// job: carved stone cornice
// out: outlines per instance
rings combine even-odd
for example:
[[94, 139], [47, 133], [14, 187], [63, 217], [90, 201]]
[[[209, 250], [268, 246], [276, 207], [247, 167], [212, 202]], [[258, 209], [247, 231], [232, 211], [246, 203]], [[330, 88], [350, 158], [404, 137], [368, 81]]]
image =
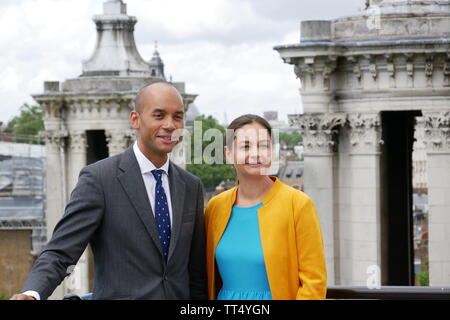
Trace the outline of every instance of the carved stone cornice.
[[427, 146], [427, 150], [428, 154], [433, 153], [450, 154], [450, 110], [445, 112], [435, 112], [425, 113], [423, 117], [425, 124], [425, 145]]
[[44, 120], [53, 119], [58, 119], [62, 118], [62, 111], [64, 104], [64, 100], [60, 98], [61, 99], [51, 99], [45, 100], [37, 99], [37, 101], [41, 107], [41, 108], [44, 112]]
[[316, 88], [320, 88], [326, 91], [330, 89], [330, 83], [331, 75], [335, 72], [337, 64], [337, 56], [333, 55], [327, 56], [309, 57], [298, 59], [297, 63], [294, 66], [294, 71], [297, 77], [301, 80], [302, 84], [302, 88], [307, 85], [307, 79], [309, 79], [309, 85]]
[[447, 56], [445, 61], [444, 64], [443, 68], [444, 78], [444, 86], [450, 86], [450, 50], [448, 53], [447, 51]]
[[69, 133], [69, 145], [71, 150], [75, 152], [86, 152], [87, 146], [88, 148], [86, 135], [85, 131], [73, 131]]
[[432, 85], [432, 79], [434, 68], [434, 59], [433, 55], [427, 55], [425, 59], [425, 67], [424, 65], [425, 74], [427, 81], [427, 85], [430, 86]]
[[345, 124], [346, 115], [342, 113], [329, 113], [327, 114], [316, 114], [294, 115], [289, 117], [290, 126], [299, 128], [301, 133], [303, 136], [303, 144], [305, 149], [304, 153], [306, 156], [319, 155], [329, 155], [334, 153], [337, 148], [337, 142], [336, 135], [338, 132], [338, 127]]
[[346, 60], [341, 59], [337, 67], [337, 74], [345, 72], [348, 78], [353, 78], [355, 81], [350, 85], [346, 85], [346, 87], [363, 84], [361, 79], [372, 79], [373, 83], [365, 81], [364, 85], [374, 88], [373, 84], [378, 83], [383, 87], [396, 88], [412, 87], [416, 88], [421, 86], [425, 89], [432, 87], [450, 87], [450, 52], [388, 52], [386, 53], [380, 53], [354, 54], [345, 56]]
[[134, 109], [134, 99], [130, 97], [123, 97], [115, 95], [110, 96], [98, 97], [81, 96], [73, 97], [69, 97], [66, 99], [67, 111], [72, 119], [89, 119], [102, 114], [110, 119], [123, 119], [124, 114], [128, 115], [130, 111]]
[[347, 123], [350, 129], [350, 143], [351, 149], [350, 154], [376, 154], [380, 153], [380, 146], [383, 142], [381, 139], [381, 120], [379, 114], [365, 114], [360, 113], [356, 114], [348, 114]]

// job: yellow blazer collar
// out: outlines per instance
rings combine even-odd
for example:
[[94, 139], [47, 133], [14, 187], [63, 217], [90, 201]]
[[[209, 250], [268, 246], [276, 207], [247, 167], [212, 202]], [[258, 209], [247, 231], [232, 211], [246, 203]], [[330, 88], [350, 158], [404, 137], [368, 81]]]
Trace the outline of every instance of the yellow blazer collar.
[[[265, 194], [261, 200], [264, 206], [265, 205], [273, 198], [280, 189], [282, 185], [282, 183], [277, 177], [273, 176], [269, 176], [272, 181], [273, 179], [274, 183], [267, 193]], [[228, 207], [230, 208], [232, 207], [236, 200], [238, 185], [231, 189], [232, 192], [230, 198], [229, 196]]]
[[[220, 218], [218, 216], [218, 220], [216, 226], [219, 236], [217, 240], [217, 244], [221, 237], [227, 225], [231, 215], [231, 209], [235, 202], [237, 194], [238, 186], [236, 186], [230, 190], [231, 192], [227, 199], [223, 202]], [[273, 176], [269, 176], [274, 182], [274, 183], [267, 193], [263, 197], [261, 200], [263, 206], [269, 203], [281, 189], [283, 184], [279, 179]]]

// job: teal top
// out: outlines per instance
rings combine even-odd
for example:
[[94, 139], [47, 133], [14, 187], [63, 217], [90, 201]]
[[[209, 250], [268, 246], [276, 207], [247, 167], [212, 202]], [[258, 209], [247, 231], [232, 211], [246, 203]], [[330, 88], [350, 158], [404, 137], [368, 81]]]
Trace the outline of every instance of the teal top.
[[260, 236], [258, 217], [258, 209], [263, 205], [261, 203], [251, 207], [243, 207], [233, 206], [230, 218], [225, 231], [216, 249], [216, 261], [223, 285], [217, 297], [218, 300], [272, 300], [266, 269]]

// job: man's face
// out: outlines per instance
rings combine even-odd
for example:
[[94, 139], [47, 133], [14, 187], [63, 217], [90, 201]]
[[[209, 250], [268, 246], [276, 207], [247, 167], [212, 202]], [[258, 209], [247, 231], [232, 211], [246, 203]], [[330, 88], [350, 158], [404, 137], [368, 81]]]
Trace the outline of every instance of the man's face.
[[142, 94], [140, 101], [140, 108], [139, 112], [133, 111], [130, 115], [130, 121], [133, 128], [137, 130], [137, 137], [147, 152], [161, 155], [170, 153], [178, 142], [178, 139], [172, 137], [175, 130], [184, 128], [184, 105], [174, 88], [167, 85], [162, 85], [155, 88], [148, 88]]

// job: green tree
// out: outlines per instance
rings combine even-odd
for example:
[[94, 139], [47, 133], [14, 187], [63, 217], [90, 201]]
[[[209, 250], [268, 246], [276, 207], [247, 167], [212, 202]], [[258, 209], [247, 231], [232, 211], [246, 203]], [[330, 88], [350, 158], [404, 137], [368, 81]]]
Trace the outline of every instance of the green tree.
[[429, 265], [428, 261], [424, 261], [423, 264], [425, 270], [417, 274], [419, 285], [420, 286], [429, 286]]
[[[236, 176], [234, 168], [231, 165], [225, 164], [205, 164], [203, 158], [200, 164], [195, 164], [199, 159], [194, 162], [195, 153], [194, 146], [194, 135], [192, 135], [191, 144], [190, 146], [191, 154], [190, 164], [187, 164], [186, 169], [193, 174], [200, 178], [205, 188], [210, 189], [214, 188], [219, 185], [221, 181], [231, 180], [235, 180]], [[225, 128], [219, 124], [216, 119], [211, 116], [206, 117], [201, 115], [194, 120], [201, 122], [203, 135], [208, 129], [218, 129], [222, 134], [222, 138], [225, 131]], [[214, 141], [212, 137], [211, 140], [202, 141], [201, 152], [202, 156], [206, 147]], [[215, 157], [215, 152], [212, 152], [211, 156]], [[223, 153], [223, 150], [219, 151]]]
[[38, 135], [40, 131], [44, 130], [44, 123], [43, 121], [44, 113], [39, 106], [32, 106], [25, 103], [20, 109], [20, 114], [16, 116], [8, 123], [8, 127], [12, 132], [12, 134], [16, 137], [15, 142], [23, 142], [36, 144], [40, 144], [41, 140]]
[[302, 136], [296, 131], [292, 131], [294, 132], [280, 132], [279, 134], [279, 138], [280, 142], [285, 142], [288, 147], [292, 147], [297, 146], [301, 141], [302, 143]]

